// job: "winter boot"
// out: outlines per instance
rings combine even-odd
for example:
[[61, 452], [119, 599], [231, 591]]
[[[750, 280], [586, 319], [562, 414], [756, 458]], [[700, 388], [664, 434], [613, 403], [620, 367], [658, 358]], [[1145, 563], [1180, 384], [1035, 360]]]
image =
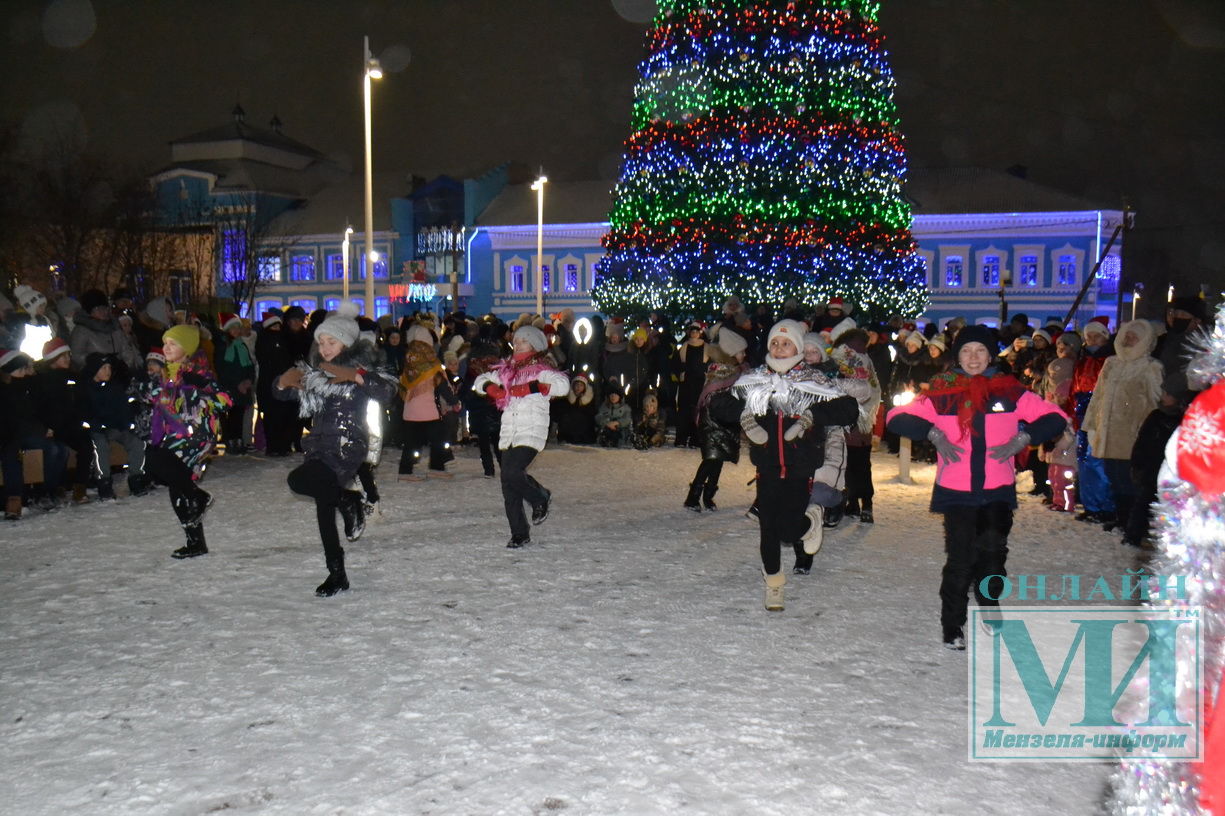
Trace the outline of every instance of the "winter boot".
[[714, 511], [718, 509], [713, 498], [718, 489], [718, 485], [709, 483], [703, 488], [702, 497], [703, 506], [709, 511]]
[[840, 504], [833, 507], [824, 508], [823, 521], [823, 527], [827, 529], [832, 529], [838, 527], [842, 519], [844, 511], [843, 506]]
[[770, 611], [784, 611], [784, 587], [786, 580], [785, 574], [781, 571], [772, 575], [763, 573], [765, 584], [765, 610]]
[[943, 626], [943, 643], [945, 648], [956, 651], [964, 651], [966, 646], [962, 628], [955, 626]]
[[343, 552], [334, 558], [328, 559], [327, 564], [329, 573], [327, 578], [316, 590], [316, 595], [320, 597], [331, 597], [338, 593], [349, 589], [349, 584], [345, 570]]
[[525, 535], [523, 536], [512, 536], [506, 546], [511, 549], [518, 549], [531, 542], [530, 535]]
[[871, 500], [865, 500], [860, 510], [859, 519], [861, 523], [870, 524], [874, 524], [874, 518]]
[[89, 502], [87, 491], [87, 485], [83, 484], [74, 484], [72, 490], [73, 491], [72, 500], [74, 504], [84, 504]]
[[143, 473], [129, 476], [127, 481], [129, 490], [129, 495], [135, 497], [146, 495], [150, 489], [151, 481], [149, 477]]
[[551, 493], [548, 489], [541, 488], [545, 496], [542, 502], [534, 506], [532, 512], [531, 521], [533, 525], [538, 525], [547, 519], [550, 511], [551, 497]]
[[172, 557], [180, 560], [204, 555], [208, 553], [202, 526], [199, 522], [189, 525], [184, 525], [187, 541], [186, 545], [172, 552]]
[[695, 482], [690, 484], [688, 493], [682, 506], [694, 512], [701, 512], [701, 506], [699, 503], [699, 496], [703, 486]]
[[852, 517], [858, 517], [861, 511], [860, 510], [859, 501], [856, 499], [848, 499], [845, 504], [844, 511], [844, 515]]
[[793, 568], [793, 574], [800, 575], [806, 575], [810, 574], [813, 561], [813, 556], [804, 552], [803, 542], [796, 542], [793, 546], [795, 554], [795, 562]]
[[22, 500], [20, 496], [11, 496], [6, 499], [5, 510], [5, 520], [10, 521], [15, 521], [20, 520], [22, 512]]
[[98, 497], [99, 501], [116, 501], [113, 483], [110, 479], [102, 479], [98, 484]]
[[360, 492], [344, 490], [341, 495], [338, 507], [343, 520], [345, 535], [348, 541], [355, 541], [359, 539], [364, 531], [366, 525], [365, 510]]
[[824, 517], [824, 507], [815, 504], [808, 507], [805, 514], [811, 524], [802, 537], [803, 552], [809, 556], [815, 555], [821, 548], [823, 541]]

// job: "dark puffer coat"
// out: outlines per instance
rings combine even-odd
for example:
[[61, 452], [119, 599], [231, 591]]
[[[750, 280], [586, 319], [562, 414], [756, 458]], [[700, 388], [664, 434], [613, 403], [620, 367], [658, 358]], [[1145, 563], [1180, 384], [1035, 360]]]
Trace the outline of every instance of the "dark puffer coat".
[[733, 463], [738, 463], [740, 457], [741, 437], [740, 415], [743, 409], [743, 401], [737, 398], [728, 388], [714, 393], [699, 412], [699, 429], [701, 437], [701, 450], [703, 459], [715, 459]]
[[301, 390], [274, 388], [274, 397], [284, 400], [299, 400], [301, 417], [312, 417], [311, 433], [303, 438], [305, 460], [319, 459], [334, 472], [342, 485], [352, 479], [368, 454], [367, 401], [373, 400], [386, 407], [398, 387], [395, 376], [384, 368], [385, 357], [370, 341], [360, 340], [353, 346], [345, 349], [331, 362], [334, 366], [365, 369], [364, 384], [360, 385], [354, 382], [333, 383], [331, 377], [319, 367], [324, 362], [315, 349], [309, 361], [296, 365], [303, 372]]

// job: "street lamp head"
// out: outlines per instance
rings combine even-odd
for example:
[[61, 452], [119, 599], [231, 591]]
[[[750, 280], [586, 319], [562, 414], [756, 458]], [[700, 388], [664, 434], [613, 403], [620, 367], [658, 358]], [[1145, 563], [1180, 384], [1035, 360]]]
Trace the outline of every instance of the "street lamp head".
[[376, 251], [370, 251], [368, 254], [368, 259], [372, 262], [377, 262], [379, 259], [379, 253]]
[[347, 226], [345, 230], [345, 235], [346, 239], [354, 232], [353, 228], [351, 226]]
[[383, 73], [378, 58], [371, 58], [367, 60], [366, 73], [372, 79], [382, 79]]
[[530, 190], [537, 191], [542, 190], [544, 185], [549, 180], [543, 174], [532, 183]]

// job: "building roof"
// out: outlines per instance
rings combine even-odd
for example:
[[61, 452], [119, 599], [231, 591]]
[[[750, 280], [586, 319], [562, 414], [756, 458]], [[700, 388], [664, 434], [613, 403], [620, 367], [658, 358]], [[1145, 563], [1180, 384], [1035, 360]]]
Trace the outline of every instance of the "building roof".
[[[612, 204], [612, 185], [606, 181], [587, 181], [583, 182], [545, 183], [545, 221], [551, 223], [601, 223], [607, 221]], [[537, 223], [537, 196], [528, 184], [506, 185], [502, 191], [476, 219], [476, 226], [511, 226]]]
[[256, 127], [236, 118], [235, 120], [223, 125], [205, 130], [170, 141], [170, 146], [242, 140], [315, 158], [322, 158], [323, 154], [304, 144], [288, 137], [278, 131]]
[[908, 174], [905, 193], [915, 215], [1090, 211], [1102, 209], [1119, 209], [1119, 205], [1105, 205], [1027, 180], [1007, 172], [984, 168], [913, 168]]
[[[318, 235], [343, 232], [346, 225], [351, 225], [358, 232], [364, 231], [364, 177], [360, 174], [350, 174], [334, 180], [319, 189], [298, 207], [281, 214], [273, 221], [272, 229], [279, 234]], [[403, 175], [395, 173], [376, 174], [373, 178], [372, 197], [374, 226], [376, 231], [392, 230], [392, 198], [406, 198], [408, 185]]]
[[[944, 169], [913, 169], [908, 175], [905, 192], [915, 215], [941, 214], [1087, 211], [1118, 208], [1078, 197], [1016, 176], [1006, 172], [982, 168], [948, 168]], [[551, 223], [601, 223], [607, 221], [612, 202], [612, 184], [606, 181], [548, 183], [545, 192], [545, 221]], [[528, 184], [508, 185], [476, 219], [477, 226], [520, 226], [537, 222], [536, 196]]]
[[221, 159], [201, 159], [175, 162], [158, 171], [154, 176], [168, 176], [179, 170], [207, 174], [217, 177], [213, 187], [223, 190], [248, 190], [299, 198], [310, 197], [324, 186], [345, 175], [340, 169], [325, 162], [319, 162], [303, 169], [293, 169], [245, 158], [225, 158]]

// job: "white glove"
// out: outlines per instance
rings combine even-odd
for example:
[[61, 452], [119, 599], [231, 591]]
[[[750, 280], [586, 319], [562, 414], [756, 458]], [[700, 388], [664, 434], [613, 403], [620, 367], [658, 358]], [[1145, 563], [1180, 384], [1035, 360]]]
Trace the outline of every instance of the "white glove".
[[988, 449], [988, 455], [997, 462], [1006, 463], [1015, 456], [1030, 445], [1030, 436], [1024, 432], [1018, 432], [1015, 436], [1001, 444]]
[[768, 442], [768, 433], [756, 420], [755, 416], [751, 413], [746, 412], [741, 415], [741, 426], [749, 440], [752, 444], [763, 445]]
[[960, 461], [961, 457], [964, 452], [964, 448], [952, 443], [944, 432], [939, 428], [933, 425], [927, 434], [927, 438], [934, 446], [941, 457], [950, 462], [955, 463]]
[[805, 410], [796, 417], [796, 421], [784, 432], [783, 437], [784, 441], [790, 442], [801, 436], [809, 430], [813, 424], [813, 418], [810, 410]]

